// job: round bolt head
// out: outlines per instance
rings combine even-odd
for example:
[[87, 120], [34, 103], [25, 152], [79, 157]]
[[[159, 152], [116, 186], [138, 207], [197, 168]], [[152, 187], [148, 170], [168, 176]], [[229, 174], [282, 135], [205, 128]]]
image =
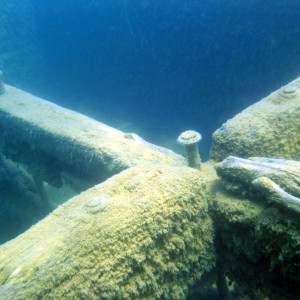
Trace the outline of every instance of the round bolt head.
[[188, 130], [180, 134], [177, 140], [180, 144], [185, 145], [189, 145], [194, 144], [200, 141], [202, 138], [201, 134], [195, 131], [191, 130]]
[[285, 87], [284, 87], [282, 91], [284, 92], [282, 93], [289, 94], [293, 94], [297, 92], [297, 87], [294, 85], [289, 85]]

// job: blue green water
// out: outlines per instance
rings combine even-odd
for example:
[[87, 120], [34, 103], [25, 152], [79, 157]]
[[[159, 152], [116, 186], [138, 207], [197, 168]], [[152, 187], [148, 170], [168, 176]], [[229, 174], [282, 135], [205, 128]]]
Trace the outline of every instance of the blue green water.
[[[300, 75], [300, 0], [267, 1], [219, 0], [190, 1], [162, 0], [112, 0], [94, 1], [72, 0], [32, 0], [33, 13], [30, 19], [36, 31], [35, 37], [28, 35], [27, 39], [37, 39], [39, 43], [39, 53], [42, 57], [43, 65], [34, 76], [20, 73], [11, 75], [13, 66], [4, 63], [9, 82], [62, 105], [82, 112], [125, 131], [134, 131], [148, 141], [176, 148], [175, 140], [179, 133], [187, 129], [193, 129], [201, 132], [204, 138], [201, 147], [202, 158], [208, 158], [211, 135], [222, 123], [240, 111]], [[17, 37], [23, 11], [13, 16], [14, 21], [10, 22], [12, 33]]]

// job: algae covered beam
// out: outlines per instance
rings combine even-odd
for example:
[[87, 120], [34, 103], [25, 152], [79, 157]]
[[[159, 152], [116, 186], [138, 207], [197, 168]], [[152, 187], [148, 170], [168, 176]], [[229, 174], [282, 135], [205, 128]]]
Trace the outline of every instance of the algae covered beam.
[[18, 299], [186, 299], [189, 288], [202, 278], [204, 274], [215, 267], [215, 253], [213, 243], [214, 236], [212, 220], [208, 214], [205, 186], [199, 171], [184, 167], [153, 166], [148, 165], [131, 168], [71, 199], [25, 233], [0, 247], [0, 296], [1, 300]]
[[148, 143], [139, 138], [137, 139], [135, 134], [128, 134], [96, 121], [86, 116], [64, 108], [8, 85], [3, 84], [4, 91], [0, 96], [0, 126], [1, 150], [5, 156], [13, 160], [24, 164], [35, 174], [39, 174], [43, 180], [57, 187], [61, 184], [61, 175], [65, 174], [80, 178], [84, 178], [92, 183], [100, 182], [113, 175], [127, 168], [144, 163], [160, 163], [177, 166], [184, 165], [184, 159], [180, 156], [169, 150]]

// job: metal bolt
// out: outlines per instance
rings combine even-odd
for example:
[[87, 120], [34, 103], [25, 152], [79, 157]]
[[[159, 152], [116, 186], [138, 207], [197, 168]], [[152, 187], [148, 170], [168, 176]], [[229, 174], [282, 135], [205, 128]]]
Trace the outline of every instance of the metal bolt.
[[199, 170], [201, 169], [201, 163], [200, 156], [197, 143], [202, 139], [201, 134], [197, 132], [192, 130], [188, 130], [180, 134], [177, 140], [180, 144], [184, 145], [186, 154], [186, 157], [188, 162], [188, 166]]
[[5, 93], [5, 89], [3, 81], [3, 73], [0, 69], [0, 95]]

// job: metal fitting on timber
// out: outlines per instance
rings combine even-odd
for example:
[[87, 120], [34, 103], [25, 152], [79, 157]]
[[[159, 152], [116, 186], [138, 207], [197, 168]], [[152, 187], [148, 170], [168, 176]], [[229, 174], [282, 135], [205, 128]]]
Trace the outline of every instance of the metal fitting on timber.
[[3, 81], [3, 73], [0, 69], [0, 95], [5, 93], [5, 89]]
[[201, 169], [201, 163], [200, 156], [197, 143], [202, 139], [201, 134], [197, 132], [192, 130], [188, 130], [180, 134], [177, 140], [180, 144], [184, 145], [186, 154], [186, 157], [188, 162], [188, 166], [199, 170]]

